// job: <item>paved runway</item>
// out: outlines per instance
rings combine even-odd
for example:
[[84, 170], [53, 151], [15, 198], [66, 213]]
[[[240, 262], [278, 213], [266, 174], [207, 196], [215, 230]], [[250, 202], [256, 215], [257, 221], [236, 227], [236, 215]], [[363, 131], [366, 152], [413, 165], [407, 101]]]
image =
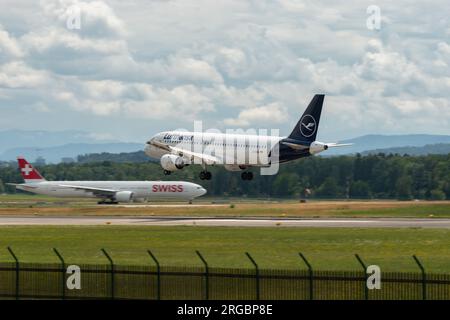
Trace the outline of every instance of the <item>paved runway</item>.
[[325, 227], [329, 228], [336, 227], [366, 228], [370, 227], [383, 228], [450, 228], [450, 219], [410, 219], [388, 218], [359, 218], [355, 219], [349, 218], [324, 218], [320, 219], [282, 218], [205, 218], [179, 217], [46, 217], [24, 216], [18, 217], [4, 216], [0, 218], [0, 225], [90, 225], [121, 225], [136, 226], [140, 225], [155, 226], [180, 226], [184, 225], [191, 226], [218, 226], [241, 227]]

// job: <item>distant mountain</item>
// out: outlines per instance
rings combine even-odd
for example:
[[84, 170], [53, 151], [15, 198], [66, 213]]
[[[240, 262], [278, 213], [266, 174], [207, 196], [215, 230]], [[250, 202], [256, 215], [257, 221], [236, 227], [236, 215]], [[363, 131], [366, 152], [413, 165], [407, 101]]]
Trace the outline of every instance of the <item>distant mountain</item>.
[[410, 134], [406, 135], [367, 135], [339, 142], [344, 143], [353, 143], [353, 145], [348, 147], [336, 148], [327, 151], [326, 155], [337, 155], [361, 153], [372, 150], [405, 147], [422, 147], [426, 145], [441, 144], [446, 144], [450, 143], [450, 135], [437, 135], [415, 134]]
[[143, 163], [151, 161], [151, 162], [155, 162], [156, 160], [151, 158], [146, 155], [144, 151], [136, 151], [138, 152], [122, 153], [117, 154], [109, 153], [96, 153], [77, 156], [79, 157], [77, 159], [79, 163], [87, 163], [108, 161], [112, 162], [121, 163], [127, 162], [128, 163]]
[[[0, 161], [8, 161], [15, 160], [18, 155], [22, 155], [33, 161], [39, 156], [45, 158], [47, 162], [54, 163], [60, 162], [62, 158], [72, 158], [76, 160], [79, 155], [97, 154], [91, 157], [88, 161], [99, 161], [109, 157], [120, 162], [129, 156], [120, 153], [131, 153], [143, 150], [144, 145], [140, 143], [129, 143], [105, 140], [91, 133], [80, 131], [61, 131], [57, 132], [39, 131], [10, 130], [8, 131], [0, 131]], [[325, 156], [362, 153], [367, 151], [392, 153], [403, 153], [398, 148], [409, 147], [423, 147], [427, 145], [450, 144], [450, 135], [408, 134], [410, 135], [367, 135], [339, 142], [346, 143], [353, 143], [351, 147], [334, 148], [323, 154]], [[143, 161], [142, 152], [131, 156], [134, 161]], [[433, 152], [445, 153], [446, 147], [434, 146]], [[391, 148], [397, 148], [398, 151], [385, 151]], [[414, 152], [427, 152], [418, 150]]]
[[0, 131], [0, 153], [7, 151], [9, 149], [15, 148], [32, 147], [36, 149], [59, 146], [66, 144], [87, 143], [91, 144], [94, 143], [110, 143], [117, 142], [110, 139], [103, 139], [91, 133], [80, 131], [76, 131], [72, 130], [51, 132], [52, 131], [39, 131], [11, 130], [6, 131]]
[[413, 156], [417, 156], [433, 154], [450, 154], [450, 144], [441, 143], [439, 144], [430, 144], [420, 147], [398, 147], [382, 149], [377, 149], [363, 152], [360, 154], [365, 155], [382, 153], [387, 154], [396, 154], [403, 155], [407, 154]]
[[24, 147], [26, 148], [16, 148], [10, 149], [0, 154], [0, 160], [7, 161], [14, 160], [19, 155], [26, 157], [31, 161], [34, 161], [38, 155], [43, 157], [48, 163], [60, 163], [62, 158], [72, 158], [76, 160], [78, 155], [83, 155], [87, 154], [108, 152], [109, 153], [113, 153], [134, 152], [143, 150], [144, 146], [143, 144], [131, 143], [104, 143], [92, 144], [82, 143], [74, 144], [72, 143], [59, 146], [44, 148], [40, 148], [37, 153], [36, 148]]

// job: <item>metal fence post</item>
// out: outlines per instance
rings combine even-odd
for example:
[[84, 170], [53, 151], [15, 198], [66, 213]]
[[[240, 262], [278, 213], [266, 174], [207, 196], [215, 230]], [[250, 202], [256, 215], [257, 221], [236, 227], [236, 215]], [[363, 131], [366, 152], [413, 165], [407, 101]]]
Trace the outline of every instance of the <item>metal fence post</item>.
[[161, 300], [161, 278], [160, 265], [158, 261], [154, 255], [150, 250], [147, 250], [148, 253], [151, 257], [155, 263], [157, 268], [157, 300]]
[[252, 263], [254, 265], [256, 274], [255, 273], [256, 283], [256, 300], [260, 300], [260, 279], [259, 268], [257, 264], [250, 254], [247, 252], [246, 251], [246, 255]]
[[205, 300], [209, 300], [209, 268], [208, 264], [204, 258], [198, 250], [196, 252], [199, 257], [203, 263], [205, 267]]
[[15, 296], [16, 300], [19, 300], [19, 274], [20, 268], [19, 261], [17, 257], [10, 247], [8, 246], [7, 248], [10, 253], [15, 261], [15, 265], [16, 269], [15, 271], [16, 275], [15, 288]]
[[369, 298], [367, 283], [368, 278], [367, 273], [367, 268], [365, 264], [358, 254], [355, 254], [355, 256], [358, 261], [361, 265], [362, 266], [365, 277], [363, 278], [365, 279], [364, 284], [364, 288], [365, 300], [368, 300]]
[[425, 300], [427, 299], [426, 292], [426, 281], [427, 283], [426, 277], [426, 273], [424, 268], [420, 261], [416, 256], [417, 255], [414, 255], [412, 256], [415, 261], [421, 270], [422, 276], [422, 299]]
[[311, 265], [307, 260], [305, 256], [301, 253], [299, 253], [300, 256], [303, 260], [307, 266], [309, 271], [309, 288], [310, 300], [313, 300], [313, 270]]
[[65, 290], [66, 286], [65, 279], [66, 272], [65, 267], [65, 262], [62, 256], [58, 251], [56, 248], [53, 248], [54, 253], [56, 254], [59, 259], [61, 263], [61, 267], [62, 285], [62, 298], [64, 301], [65, 297]]
[[112, 259], [106, 251], [106, 250], [102, 248], [101, 250], [108, 260], [109, 260], [111, 269], [111, 299], [114, 300], [115, 298], [114, 275], [115, 268], [114, 267], [114, 263]]

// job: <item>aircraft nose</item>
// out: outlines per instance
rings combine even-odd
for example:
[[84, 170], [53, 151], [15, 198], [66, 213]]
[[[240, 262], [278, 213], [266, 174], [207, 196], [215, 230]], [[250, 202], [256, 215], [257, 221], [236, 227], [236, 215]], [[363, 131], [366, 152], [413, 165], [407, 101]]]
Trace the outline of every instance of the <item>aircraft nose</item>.
[[205, 188], [201, 187], [198, 189], [198, 196], [202, 196], [206, 194], [207, 192], [207, 190]]
[[144, 152], [148, 155], [151, 151], [151, 143], [153, 139], [152, 137], [146, 144], [144, 148]]

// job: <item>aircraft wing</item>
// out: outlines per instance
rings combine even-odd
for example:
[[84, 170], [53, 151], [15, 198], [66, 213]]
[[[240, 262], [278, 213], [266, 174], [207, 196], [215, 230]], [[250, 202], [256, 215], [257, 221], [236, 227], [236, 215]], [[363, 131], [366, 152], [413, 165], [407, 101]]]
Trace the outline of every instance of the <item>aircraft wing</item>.
[[82, 190], [87, 192], [91, 192], [95, 195], [102, 196], [113, 196], [118, 192], [120, 192], [118, 190], [108, 189], [99, 188], [82, 186], [70, 185], [58, 185], [58, 187], [68, 188], [76, 190]]
[[5, 183], [6, 185], [13, 186], [21, 190], [25, 190], [26, 191], [28, 189], [36, 189], [37, 187], [32, 185], [24, 184], [9, 183]]
[[215, 156], [205, 154], [201, 153], [192, 152], [192, 151], [176, 147], [173, 147], [166, 144], [154, 141], [150, 142], [150, 144], [154, 146], [167, 151], [172, 154], [180, 156], [188, 160], [192, 163], [194, 159], [195, 159], [204, 163], [208, 165], [212, 165], [214, 164], [221, 163], [221, 159]]

